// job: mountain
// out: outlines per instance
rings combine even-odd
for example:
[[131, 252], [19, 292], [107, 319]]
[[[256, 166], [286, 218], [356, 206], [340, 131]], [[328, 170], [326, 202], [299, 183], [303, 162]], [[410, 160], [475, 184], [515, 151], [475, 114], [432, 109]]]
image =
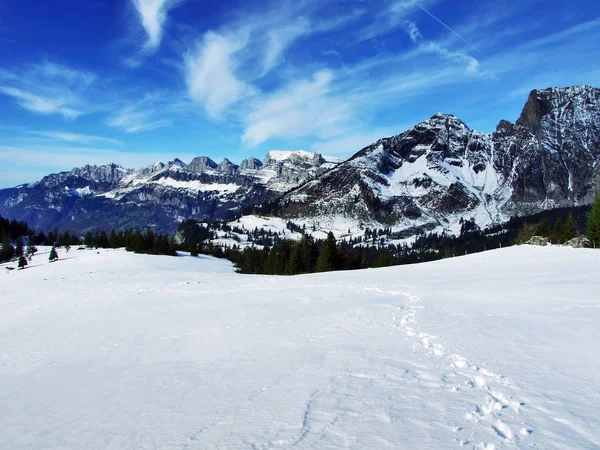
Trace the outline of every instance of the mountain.
[[194, 158], [188, 165], [177, 159], [166, 164], [159, 163], [135, 170], [114, 165], [90, 166], [44, 177], [40, 182], [0, 191], [0, 215], [23, 220], [40, 229], [58, 228], [79, 231], [90, 229], [135, 226], [155, 226], [158, 230], [173, 232], [181, 219], [192, 218], [200, 220], [229, 219], [252, 206], [267, 205], [262, 209], [320, 230], [391, 226], [399, 234], [408, 237], [422, 231], [459, 231], [463, 222], [472, 220], [481, 227], [506, 221], [509, 217], [527, 215], [549, 208], [589, 204], [600, 187], [600, 89], [586, 86], [533, 90], [515, 124], [502, 119], [493, 133], [476, 132], [454, 115], [439, 113], [396, 136], [381, 139], [344, 161], [302, 151], [270, 151], [263, 160], [249, 158], [237, 165], [226, 159], [219, 164], [204, 156]]
[[34, 227], [47, 230], [56, 227], [65, 230], [81, 231], [89, 229], [135, 226], [155, 226], [158, 230], [173, 231], [182, 218], [195, 218], [201, 220], [228, 219], [241, 212], [244, 208], [271, 200], [301, 183], [335, 167], [341, 160], [303, 151], [273, 151], [268, 153], [262, 162], [255, 158], [246, 159], [238, 167], [226, 158], [219, 164], [204, 156], [194, 158], [188, 165], [178, 159], [165, 164], [161, 162], [138, 169], [127, 169], [115, 164], [77, 168], [67, 172], [48, 175], [38, 182], [0, 191], [0, 214], [7, 217], [23, 219]]
[[420, 230], [449, 230], [457, 233], [463, 221], [472, 219], [481, 227], [507, 220], [510, 216], [531, 214], [548, 208], [589, 204], [600, 187], [600, 89], [585, 86], [533, 90], [516, 124], [503, 120], [491, 135], [472, 130], [458, 118], [449, 114], [438, 114], [396, 136], [382, 139], [363, 149], [348, 160], [313, 180], [308, 181], [287, 193], [279, 201], [275, 208], [282, 217], [295, 217], [333, 227], [363, 226], [391, 226], [409, 236]]

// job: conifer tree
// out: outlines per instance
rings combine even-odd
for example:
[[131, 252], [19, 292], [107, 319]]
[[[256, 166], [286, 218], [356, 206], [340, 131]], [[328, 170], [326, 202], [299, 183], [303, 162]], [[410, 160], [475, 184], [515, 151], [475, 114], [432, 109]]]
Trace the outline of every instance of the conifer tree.
[[535, 235], [544, 237], [548, 237], [549, 235], [549, 227], [548, 220], [544, 218], [537, 225], [535, 231]]
[[90, 230], [85, 234], [84, 239], [84, 245], [89, 248], [91, 248], [93, 245], [93, 236]]
[[24, 256], [24, 245], [22, 237], [18, 237], [16, 241], [16, 246], [15, 251], [16, 255], [19, 259]]
[[332, 232], [330, 231], [325, 242], [324, 243], [318, 258], [315, 270], [316, 272], [320, 272], [331, 271], [336, 270], [338, 260], [336, 242], [335, 238]]
[[527, 242], [533, 235], [532, 231], [532, 227], [528, 222], [524, 222], [522, 227], [517, 236], [514, 243], [517, 244], [522, 244]]
[[553, 227], [551, 239], [553, 243], [557, 243], [560, 244], [565, 242], [565, 228], [561, 219], [559, 218], [558, 218], [555, 223], [554, 227]]
[[52, 262], [56, 261], [59, 257], [55, 247], [54, 244], [51, 249], [49, 257], [49, 261]]
[[117, 235], [115, 229], [110, 230], [109, 243], [110, 248], [118, 248], [119, 246], [119, 240]]
[[375, 262], [375, 267], [387, 267], [392, 265], [393, 261], [389, 252], [385, 249], [380, 249], [378, 252], [377, 258]]
[[31, 238], [28, 242], [28, 244], [26, 249], [26, 253], [27, 259], [28, 257], [31, 262], [33, 255], [39, 250], [33, 245], [32, 240]]
[[2, 236], [2, 248], [0, 252], [0, 262], [10, 261], [14, 256], [15, 251], [11, 244], [10, 238], [10, 234], [8, 232], [4, 232]]
[[569, 213], [569, 214], [565, 223], [564, 232], [564, 236], [565, 242], [572, 239], [576, 237], [577, 234], [576, 229], [575, 221], [574, 217], [572, 213]]
[[600, 193], [597, 194], [588, 217], [586, 229], [586, 233], [589, 240], [592, 246], [596, 248], [600, 247]]

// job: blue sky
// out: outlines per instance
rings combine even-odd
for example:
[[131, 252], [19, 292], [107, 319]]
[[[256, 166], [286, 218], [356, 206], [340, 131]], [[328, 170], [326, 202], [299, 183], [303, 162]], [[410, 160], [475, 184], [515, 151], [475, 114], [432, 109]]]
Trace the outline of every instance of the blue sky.
[[36, 180], [45, 174], [83, 165], [116, 162], [130, 168], [178, 157], [187, 162], [194, 156], [207, 155], [219, 162], [224, 156], [237, 163], [249, 156], [263, 157], [269, 149], [303, 149], [341, 157], [349, 156], [381, 137], [394, 135], [440, 111], [456, 114], [474, 129], [492, 132], [500, 119], [516, 120], [531, 89], [579, 84], [600, 85], [600, 3], [595, 1], [350, 0], [313, 1], [195, 0], [28, 0], [0, 0], [0, 188]]

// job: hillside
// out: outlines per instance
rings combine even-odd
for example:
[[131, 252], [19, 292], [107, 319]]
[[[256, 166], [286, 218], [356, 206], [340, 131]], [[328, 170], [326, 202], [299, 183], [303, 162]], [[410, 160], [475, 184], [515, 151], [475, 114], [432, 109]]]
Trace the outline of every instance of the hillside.
[[519, 246], [431, 263], [380, 269], [289, 277], [237, 275], [229, 262], [208, 258], [141, 256], [120, 250], [72, 250], [56, 263], [47, 263], [47, 249], [41, 249], [26, 270], [8, 272], [0, 265], [0, 397], [2, 401], [0, 448], [199, 448], [456, 448], [591, 449], [600, 447], [600, 363], [597, 327], [600, 317], [599, 251], [556, 247]]

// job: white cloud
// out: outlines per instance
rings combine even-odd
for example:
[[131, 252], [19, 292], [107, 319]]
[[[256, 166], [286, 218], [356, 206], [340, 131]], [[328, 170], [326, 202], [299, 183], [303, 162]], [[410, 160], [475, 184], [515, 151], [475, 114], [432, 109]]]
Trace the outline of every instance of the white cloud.
[[39, 78], [53, 80], [59, 79], [67, 83], [72, 86], [80, 85], [81, 86], [88, 86], [96, 80], [96, 75], [90, 72], [75, 69], [47, 60], [41, 63], [33, 64], [30, 71], [32, 76]]
[[89, 107], [83, 99], [85, 94], [95, 87], [96, 74], [86, 71], [82, 71], [46, 60], [40, 63], [35, 63], [9, 70], [0, 70], [0, 93], [12, 97], [22, 107], [30, 111], [41, 114], [59, 114], [68, 119], [75, 119], [84, 114], [91, 112], [96, 106]]
[[165, 119], [155, 119], [153, 113], [146, 111], [123, 110], [107, 120], [109, 126], [120, 128], [129, 133], [135, 133], [144, 131], [148, 131], [159, 128], [165, 127], [170, 125], [169, 121]]
[[208, 114], [213, 117], [220, 117], [227, 107], [235, 103], [251, 92], [250, 86], [238, 79], [235, 73], [236, 66], [233, 56], [245, 46], [245, 41], [220, 35], [210, 31], [204, 35], [203, 40], [195, 51], [185, 56], [185, 76], [189, 93], [194, 100], [203, 104]]
[[147, 40], [145, 46], [146, 51], [153, 51], [158, 48], [162, 40], [165, 25], [169, 11], [184, 1], [182, 0], [131, 0], [137, 11], [141, 23], [147, 35]]
[[100, 142], [113, 144], [118, 146], [122, 146], [122, 142], [116, 139], [101, 137], [92, 135], [57, 131], [32, 131], [31, 134], [47, 138], [58, 141], [77, 143], [89, 143]]
[[62, 98], [50, 98], [36, 95], [18, 88], [4, 86], [0, 86], [0, 93], [10, 96], [16, 99], [18, 104], [22, 107], [31, 111], [42, 114], [62, 114], [65, 118], [74, 119], [80, 116], [82, 112], [66, 106], [67, 101]]
[[268, 42], [264, 57], [264, 62], [263, 75], [269, 72], [275, 67], [286, 50], [297, 40], [301, 37], [310, 33], [312, 30], [310, 22], [306, 18], [302, 17], [294, 22], [278, 28], [271, 29], [268, 33]]
[[417, 53], [427, 54], [434, 54], [442, 57], [443, 58], [465, 66], [468, 73], [475, 74], [479, 72], [479, 61], [465, 52], [450, 50], [440, 42], [426, 40], [420, 30], [415, 23], [411, 21], [407, 21], [404, 25], [404, 29], [413, 43], [417, 46]]
[[348, 109], [342, 97], [330, 95], [334, 74], [330, 71], [325, 70], [316, 73], [311, 79], [294, 82], [288, 86], [265, 97], [254, 104], [252, 110], [247, 117], [247, 125], [241, 141], [249, 145], [257, 145], [273, 137], [297, 137], [310, 135], [324, 137], [330, 136], [339, 133], [339, 126], [345, 124], [348, 119]]

